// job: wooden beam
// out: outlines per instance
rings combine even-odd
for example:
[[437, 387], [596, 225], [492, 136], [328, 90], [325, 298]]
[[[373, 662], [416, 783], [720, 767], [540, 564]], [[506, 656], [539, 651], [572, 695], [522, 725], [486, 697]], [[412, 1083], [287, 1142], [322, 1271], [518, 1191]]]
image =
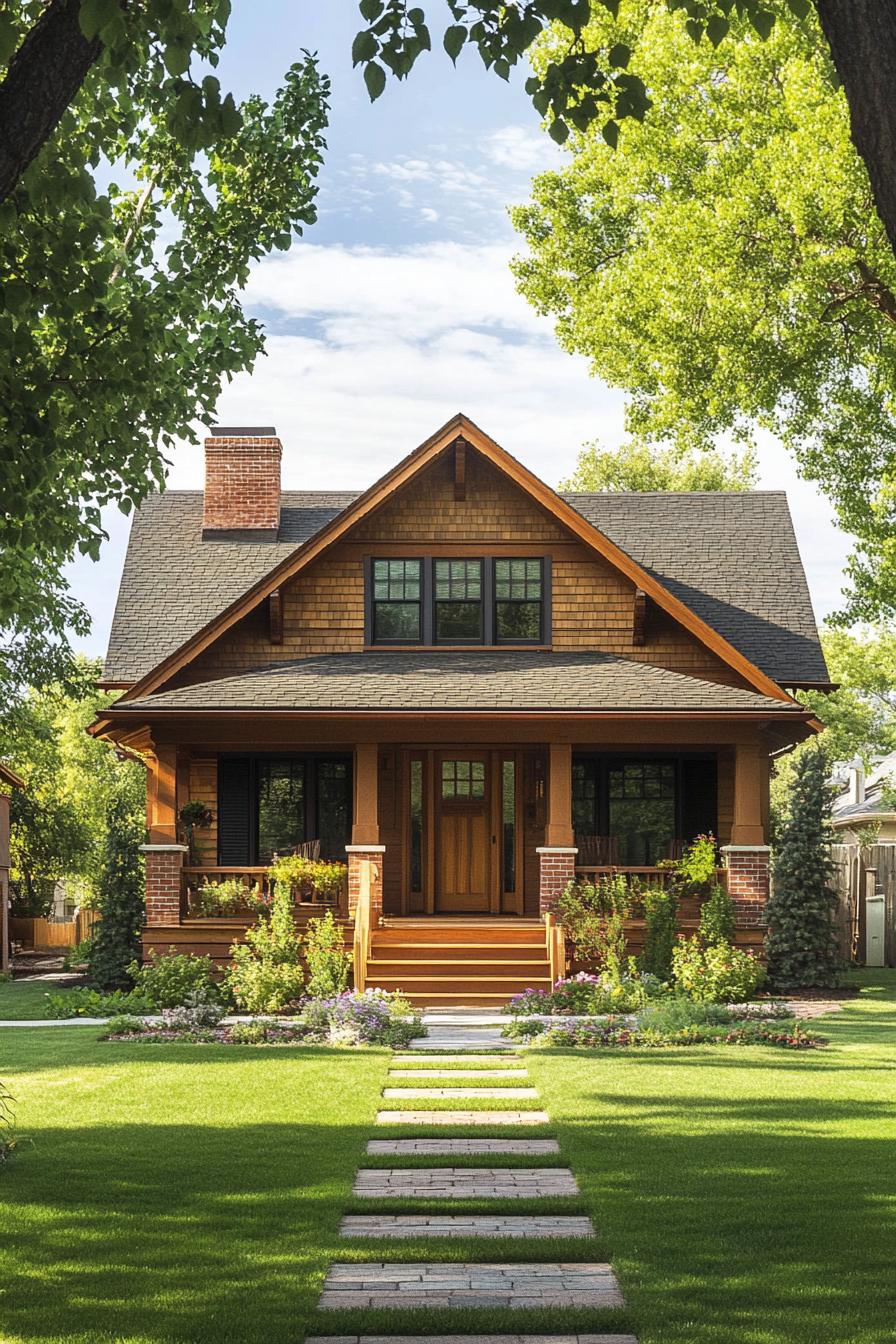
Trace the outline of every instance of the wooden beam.
[[454, 441], [454, 501], [464, 502], [466, 498], [466, 441], [460, 436]]
[[157, 745], [152, 756], [148, 758], [147, 793], [147, 822], [150, 844], [173, 844], [178, 842], [177, 819], [177, 747], [173, 745]]
[[282, 590], [278, 586], [269, 596], [268, 602], [269, 608], [269, 635], [271, 644], [280, 645], [283, 641], [283, 609]]
[[549, 761], [547, 823], [545, 833], [545, 846], [570, 847], [574, 842], [572, 819], [572, 745], [552, 743], [549, 749]]
[[767, 752], [757, 742], [737, 743], [735, 754], [734, 810], [730, 844], [737, 845], [765, 845], [765, 829], [763, 823], [764, 774], [769, 771], [769, 760]]
[[378, 772], [379, 751], [377, 743], [366, 742], [358, 744], [355, 750], [354, 773], [354, 814], [352, 830], [352, 845], [379, 844], [378, 796], [379, 777]]
[[642, 589], [636, 588], [634, 596], [633, 611], [632, 642], [634, 647], [643, 647], [646, 643], [647, 603], [647, 595]]

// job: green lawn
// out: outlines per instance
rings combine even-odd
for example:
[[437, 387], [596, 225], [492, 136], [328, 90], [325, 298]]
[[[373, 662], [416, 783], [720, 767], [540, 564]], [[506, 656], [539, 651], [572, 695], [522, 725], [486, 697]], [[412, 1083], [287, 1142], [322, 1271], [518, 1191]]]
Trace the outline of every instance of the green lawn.
[[23, 980], [0, 981], [0, 1020], [34, 1020], [49, 1017], [46, 1004], [46, 996], [48, 992], [65, 995], [71, 992], [68, 988], [49, 981]]
[[[529, 1052], [530, 1071], [584, 1194], [581, 1200], [551, 1201], [552, 1209], [591, 1212], [598, 1229], [597, 1247], [580, 1243], [345, 1243], [335, 1237], [341, 1213], [363, 1207], [349, 1192], [373, 1122], [387, 1067], [387, 1052], [101, 1044], [95, 1028], [0, 1029], [0, 1074], [18, 1099], [19, 1133], [30, 1138], [0, 1175], [0, 1340], [8, 1344], [299, 1344], [306, 1331], [438, 1333], [469, 1328], [550, 1331], [633, 1329], [649, 1344], [878, 1344], [892, 1333], [896, 1143], [896, 974], [877, 973], [861, 998], [822, 1024], [833, 1042], [826, 1051], [800, 1054], [761, 1048], [704, 1048], [648, 1052]], [[368, 1312], [362, 1317], [313, 1310], [330, 1259], [425, 1259], [612, 1259], [631, 1307], [619, 1313]], [[528, 1205], [511, 1200], [503, 1208], [520, 1213]]]

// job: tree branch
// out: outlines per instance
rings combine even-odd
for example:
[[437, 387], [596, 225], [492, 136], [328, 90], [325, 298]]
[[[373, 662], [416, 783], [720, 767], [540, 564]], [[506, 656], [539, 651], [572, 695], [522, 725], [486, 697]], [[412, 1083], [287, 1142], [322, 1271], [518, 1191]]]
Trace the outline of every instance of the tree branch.
[[12, 59], [0, 87], [0, 201], [4, 200], [15, 188], [22, 175], [55, 129], [103, 49], [98, 37], [88, 41], [81, 31], [79, 23], [81, 0], [50, 0], [44, 12], [28, 33]]

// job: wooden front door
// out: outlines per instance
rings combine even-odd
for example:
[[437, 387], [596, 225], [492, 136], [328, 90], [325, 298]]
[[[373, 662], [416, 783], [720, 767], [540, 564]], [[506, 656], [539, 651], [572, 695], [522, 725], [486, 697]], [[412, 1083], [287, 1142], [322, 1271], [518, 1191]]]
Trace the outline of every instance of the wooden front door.
[[462, 913], [488, 914], [491, 909], [492, 882], [491, 861], [491, 773], [488, 753], [465, 752], [461, 749], [456, 753], [444, 752], [437, 757], [435, 782], [437, 829], [436, 864], [436, 912], [441, 914]]

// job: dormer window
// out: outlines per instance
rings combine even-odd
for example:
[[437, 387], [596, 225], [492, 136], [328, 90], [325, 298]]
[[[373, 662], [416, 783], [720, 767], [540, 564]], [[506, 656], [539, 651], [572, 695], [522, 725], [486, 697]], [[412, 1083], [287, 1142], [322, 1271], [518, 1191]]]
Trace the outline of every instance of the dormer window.
[[367, 561], [366, 643], [376, 645], [413, 645], [446, 647], [547, 645], [550, 641], [550, 560], [546, 557], [416, 557], [412, 559], [372, 558]]
[[372, 639], [378, 643], [420, 643], [422, 638], [422, 562], [418, 559], [375, 559], [373, 563]]
[[483, 607], [483, 560], [452, 559], [448, 560], [438, 559], [434, 561], [434, 636], [437, 643], [482, 643], [484, 636]]

